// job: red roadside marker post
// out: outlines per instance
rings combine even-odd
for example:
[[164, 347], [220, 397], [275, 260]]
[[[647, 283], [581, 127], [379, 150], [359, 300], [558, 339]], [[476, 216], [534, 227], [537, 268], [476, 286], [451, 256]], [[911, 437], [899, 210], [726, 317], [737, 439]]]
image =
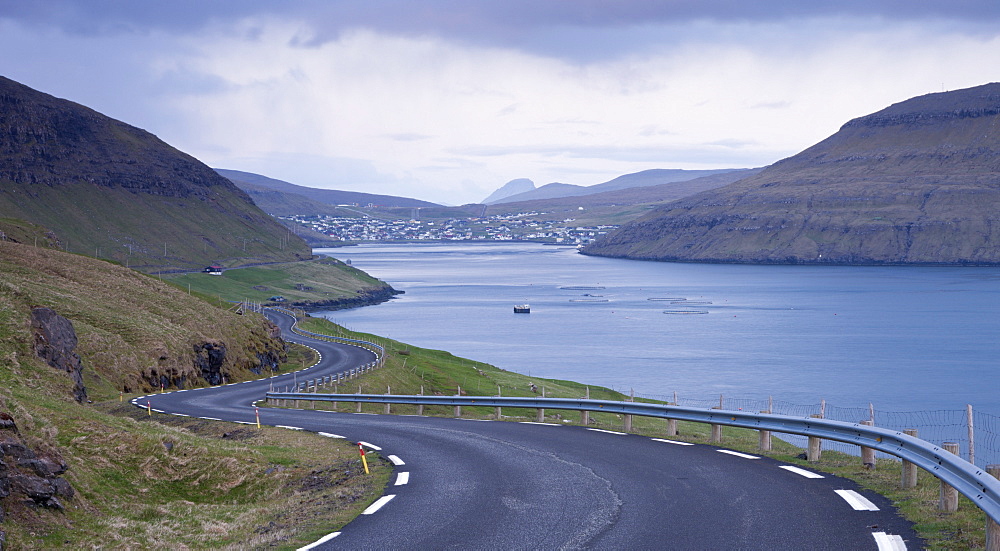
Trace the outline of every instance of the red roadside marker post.
[[260, 429], [261, 427], [259, 414], [259, 410], [257, 406], [255, 406], [255, 411], [257, 428]]

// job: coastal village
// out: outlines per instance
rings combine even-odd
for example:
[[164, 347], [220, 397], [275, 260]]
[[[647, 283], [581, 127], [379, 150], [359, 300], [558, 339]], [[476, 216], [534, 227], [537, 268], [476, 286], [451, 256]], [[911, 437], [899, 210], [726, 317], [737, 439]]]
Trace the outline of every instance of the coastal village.
[[336, 240], [357, 242], [362, 241], [529, 241], [581, 245], [588, 243], [618, 226], [606, 225], [588, 227], [572, 225], [573, 219], [540, 222], [528, 217], [537, 217], [541, 213], [520, 213], [515, 215], [492, 216], [484, 218], [462, 218], [429, 220], [401, 219], [387, 220], [370, 217], [345, 218], [322, 215], [314, 216], [288, 216], [280, 218], [302, 225]]

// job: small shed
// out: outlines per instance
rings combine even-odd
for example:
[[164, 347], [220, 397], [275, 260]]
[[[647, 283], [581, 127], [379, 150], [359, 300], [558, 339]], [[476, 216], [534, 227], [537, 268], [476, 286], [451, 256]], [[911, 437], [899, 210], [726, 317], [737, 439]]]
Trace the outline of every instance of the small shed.
[[212, 275], [221, 276], [223, 271], [223, 267], [214, 265], [204, 268], [203, 273], [208, 273], [206, 274]]

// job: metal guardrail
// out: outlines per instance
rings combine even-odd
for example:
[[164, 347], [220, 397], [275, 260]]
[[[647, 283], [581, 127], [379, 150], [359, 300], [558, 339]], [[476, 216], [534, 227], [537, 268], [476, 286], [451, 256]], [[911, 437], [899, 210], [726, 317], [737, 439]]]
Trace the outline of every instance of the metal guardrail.
[[1000, 480], [974, 465], [934, 444], [893, 430], [859, 424], [815, 418], [802, 418], [771, 414], [705, 409], [646, 403], [583, 399], [477, 396], [429, 396], [405, 395], [293, 393], [267, 392], [267, 400], [297, 400], [450, 406], [475, 406], [590, 411], [664, 418], [815, 437], [867, 447], [899, 457], [929, 472], [967, 497], [994, 521], [1000, 523]]
[[295, 321], [292, 326], [292, 331], [297, 334], [323, 340], [346, 343], [360, 346], [373, 352], [376, 356], [375, 364], [380, 365], [384, 356], [385, 349], [381, 345], [368, 341], [311, 332], [299, 328], [296, 314], [290, 310], [280, 307], [267, 307], [269, 309], [280, 312], [293, 318]]

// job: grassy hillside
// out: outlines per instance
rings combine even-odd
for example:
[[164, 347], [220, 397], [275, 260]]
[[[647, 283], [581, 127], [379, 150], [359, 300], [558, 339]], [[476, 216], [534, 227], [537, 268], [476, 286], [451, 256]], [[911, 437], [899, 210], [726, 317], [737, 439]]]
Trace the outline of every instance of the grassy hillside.
[[69, 101], [52, 97], [0, 76], [0, 129], [0, 187], [0, 217], [21, 219], [50, 228], [64, 250], [105, 258], [148, 272], [199, 268], [210, 264], [241, 265], [264, 261], [289, 261], [310, 256], [311, 250], [304, 242], [257, 208], [244, 192], [200, 162], [166, 144], [153, 135]]
[[249, 300], [254, 302], [273, 303], [271, 297], [280, 296], [286, 300], [281, 304], [301, 307], [334, 309], [340, 304], [357, 306], [356, 301], [381, 301], [395, 292], [383, 282], [336, 259], [324, 257], [316, 260], [266, 265], [227, 270], [220, 276], [197, 273], [164, 276], [166, 280], [182, 288], [227, 301]]
[[[165, 377], [168, 385], [204, 386], [193, 364], [194, 346], [209, 341], [227, 346], [222, 371], [233, 381], [271, 373], [259, 360], [273, 354], [278, 344], [269, 324], [259, 315], [236, 315], [153, 277], [95, 259], [0, 239], [0, 421], [9, 417], [16, 428], [0, 426], [0, 442], [27, 447], [39, 456], [69, 466], [63, 477], [73, 487], [73, 498], [61, 498], [65, 510], [25, 505], [24, 496], [16, 492], [0, 500], [5, 513], [0, 530], [10, 549], [100, 548], [243, 549], [254, 547], [297, 548], [346, 523], [382, 492], [392, 468], [374, 456], [375, 476], [359, 475], [356, 450], [349, 444], [298, 432], [151, 415], [128, 405], [129, 392], [149, 392]], [[74, 323], [90, 403], [73, 401], [71, 378], [35, 357], [29, 319], [32, 307], [49, 306]], [[18, 240], [34, 243], [31, 227], [4, 221], [5, 234], [13, 227], [27, 227]], [[6, 463], [0, 474], [22, 473], [10, 457], [0, 456]], [[293, 354], [284, 368], [298, 367], [306, 359]]]
[[1000, 83], [962, 90], [932, 94], [908, 100], [845, 124], [836, 134], [810, 148], [731, 185], [675, 201], [583, 248], [585, 254], [659, 260], [765, 263], [920, 264], [1000, 265], [1000, 152]]

